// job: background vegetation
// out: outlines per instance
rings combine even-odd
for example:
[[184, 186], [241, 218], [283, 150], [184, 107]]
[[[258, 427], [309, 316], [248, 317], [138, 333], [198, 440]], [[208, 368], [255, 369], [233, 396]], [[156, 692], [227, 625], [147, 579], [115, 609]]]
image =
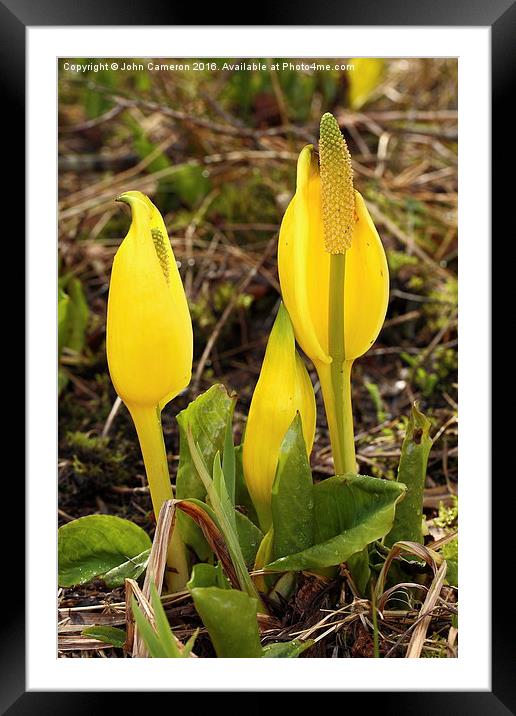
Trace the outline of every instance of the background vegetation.
[[[297, 153], [307, 143], [317, 143], [319, 116], [330, 110], [340, 123], [353, 157], [356, 187], [363, 193], [387, 251], [391, 275], [391, 296], [386, 322], [376, 344], [355, 366], [353, 384], [358, 463], [362, 474], [394, 478], [410, 404], [417, 399], [433, 423], [434, 445], [429, 462], [425, 504], [429, 534], [437, 539], [456, 523], [457, 465], [457, 67], [455, 60], [403, 59], [385, 61], [367, 97], [356, 98], [350, 71], [111, 71], [73, 73], [59, 68], [59, 266], [60, 281], [59, 524], [89, 513], [108, 513], [130, 518], [153, 534], [152, 510], [134, 427], [124, 407], [112, 410], [116, 398], [108, 376], [105, 351], [105, 318], [111, 260], [129, 225], [129, 213], [113, 201], [120, 192], [136, 188], [148, 194], [163, 214], [187, 292], [194, 325], [194, 372], [191, 386], [163, 414], [171, 475], [177, 467], [178, 432], [174, 414], [216, 381], [237, 392], [236, 429], [241, 433], [279, 299], [276, 253], [280, 221], [294, 190]], [[316, 373], [311, 371], [317, 395], [319, 421], [312, 458], [315, 478], [334, 474]], [[115, 600], [122, 595], [94, 586], [60, 591], [61, 609]], [[321, 654], [365, 656], [370, 645], [355, 628], [351, 637], [319, 641]], [[437, 638], [426, 655], [451, 655]]]

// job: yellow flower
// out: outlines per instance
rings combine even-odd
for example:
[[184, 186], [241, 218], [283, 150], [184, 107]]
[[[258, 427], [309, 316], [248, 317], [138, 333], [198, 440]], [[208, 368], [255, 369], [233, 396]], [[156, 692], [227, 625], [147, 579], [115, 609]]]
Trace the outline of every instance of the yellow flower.
[[107, 318], [107, 354], [110, 374], [117, 393], [127, 406], [158, 405], [162, 407], [188, 385], [191, 377], [193, 341], [191, 320], [183, 287], [162, 217], [148, 197], [138, 191], [129, 191], [118, 197], [118, 201], [128, 203], [132, 212], [132, 222], [128, 233], [115, 255], [111, 277]]
[[[325, 248], [321, 203], [321, 182], [319, 169], [312, 145], [308, 145], [301, 152], [298, 159], [296, 192], [285, 213], [280, 232], [278, 255], [278, 266], [283, 299], [292, 321], [297, 339], [304, 352], [316, 363], [330, 363], [329, 342], [329, 310], [330, 254]], [[344, 339], [346, 360], [353, 360], [366, 352], [374, 342], [383, 324], [389, 297], [389, 275], [384, 249], [361, 194], [355, 190], [355, 204], [356, 220], [353, 230], [350, 247], [346, 252], [345, 280], [343, 290], [344, 314]]]
[[252, 399], [248, 417], [243, 448], [243, 466], [246, 483], [257, 512], [262, 530], [267, 531], [271, 524], [271, 490], [275, 476], [281, 443], [297, 412], [300, 413], [307, 452], [310, 456], [314, 438], [316, 415], [314, 391], [306, 368], [296, 350], [293, 329], [286, 309], [281, 305], [269, 338], [259, 378]]
[[367, 351], [377, 338], [385, 317], [389, 293], [389, 275], [384, 249], [361, 194], [354, 190], [350, 156], [336, 120], [328, 113], [321, 119], [320, 166], [311, 144], [301, 151], [298, 159], [296, 192], [286, 211], [280, 230], [278, 257], [280, 283], [284, 302], [292, 321], [297, 341], [316, 367], [320, 379], [328, 422], [336, 472], [356, 471], [351, 405], [350, 374], [353, 361]]
[[[141, 448], [155, 515], [157, 519], [163, 503], [173, 497], [161, 424], [161, 411], [166, 404], [189, 384], [191, 376], [193, 345], [192, 326], [186, 297], [163, 220], [158, 210], [145, 195], [137, 191], [128, 191], [119, 196], [117, 200], [129, 204], [132, 214], [132, 222], [128, 233], [115, 255], [111, 275], [107, 314], [107, 356], [110, 375], [116, 391], [131, 413], [137, 432]], [[170, 591], [183, 589], [188, 578], [188, 566], [185, 551], [178, 530], [174, 528], [169, 545], [167, 562], [169, 569], [167, 584]]]
[[349, 105], [354, 110], [358, 110], [364, 105], [380, 83], [385, 67], [385, 61], [380, 58], [350, 58], [349, 63], [355, 68], [348, 73], [349, 88], [348, 91]]

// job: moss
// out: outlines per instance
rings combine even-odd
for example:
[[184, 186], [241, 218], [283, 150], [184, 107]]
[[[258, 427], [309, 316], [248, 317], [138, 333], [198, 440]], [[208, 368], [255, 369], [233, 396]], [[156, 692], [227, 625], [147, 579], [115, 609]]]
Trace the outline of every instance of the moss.
[[421, 656], [423, 658], [447, 658], [448, 655], [447, 650], [447, 640], [442, 636], [438, 635], [434, 635], [431, 640], [431, 644], [422, 649]]
[[386, 251], [389, 270], [392, 274], [397, 274], [402, 267], [409, 266], [418, 266], [418, 259], [414, 255], [410, 255], [405, 252], [390, 249]]
[[[190, 302], [190, 310], [193, 322], [204, 332], [208, 332], [214, 327], [222, 313], [234, 296], [236, 288], [234, 284], [226, 281], [218, 284], [212, 295], [199, 294], [198, 299], [194, 302]], [[241, 293], [236, 300], [236, 309], [240, 308], [244, 310], [248, 310], [253, 302], [253, 297], [245, 293]], [[233, 324], [238, 321], [238, 314], [235, 310], [226, 323], [224, 327], [224, 332], [230, 331]]]
[[435, 524], [443, 529], [450, 531], [457, 527], [458, 519], [458, 496], [452, 496], [452, 505], [448, 508], [441, 502], [439, 506], [439, 510], [438, 515], [435, 519]]

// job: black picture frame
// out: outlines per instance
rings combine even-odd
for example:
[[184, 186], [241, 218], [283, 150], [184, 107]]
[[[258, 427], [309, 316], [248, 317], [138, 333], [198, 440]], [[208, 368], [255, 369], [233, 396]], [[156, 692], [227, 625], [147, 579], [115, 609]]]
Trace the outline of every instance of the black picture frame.
[[[330, 2], [313, 4], [290, 0], [274, 3], [262, 1], [252, 24], [269, 25], [483, 26], [492, 28], [492, 178], [498, 178], [504, 167], [514, 167], [514, 140], [510, 139], [512, 119], [506, 115], [512, 98], [511, 81], [514, 72], [516, 48], [516, 5], [514, 0], [470, 0], [466, 3], [455, 0], [420, 0], [410, 3], [405, 0], [363, 0], [359, 3]], [[0, 0], [0, 72], [4, 96], [4, 136], [16, 150], [14, 159], [9, 165], [7, 193], [11, 212], [19, 204], [18, 218], [24, 217], [23, 198], [24, 174], [25, 39], [27, 26], [108, 25], [193, 25], [200, 8], [158, 0], [136, 3], [125, 0], [94, 0], [73, 3], [68, 0]], [[488, 692], [367, 692], [367, 707], [378, 708], [382, 713], [411, 714], [489, 714], [494, 716], [516, 712], [514, 617], [508, 582], [506, 603], [492, 611], [492, 691]], [[88, 692], [25, 692], [25, 622], [23, 593], [17, 579], [13, 588], [16, 598], [10, 593], [0, 621], [0, 711], [13, 716], [24, 714], [80, 714], [120, 708], [120, 694]], [[503, 530], [511, 521], [514, 500], [501, 496], [508, 482], [514, 484], [514, 476], [506, 474], [493, 494], [493, 544], [503, 545]], [[224, 9], [229, 22], [221, 22], [221, 7], [216, 4], [202, 6], [203, 26], [249, 24], [240, 3], [233, 10], [226, 2]], [[515, 181], [498, 180], [492, 199], [492, 216], [503, 223], [504, 207], [512, 207]], [[20, 475], [10, 483], [9, 502], [20, 505], [24, 504], [24, 486]], [[511, 573], [506, 549], [498, 559], [494, 550], [493, 574]], [[349, 711], [355, 698], [364, 698], [363, 693], [342, 694], [342, 707]], [[23, 554], [23, 534], [21, 530], [15, 535], [17, 554]], [[478, 579], [489, 579], [490, 575], [485, 566], [479, 565]], [[136, 710], [143, 694], [131, 693], [131, 704]], [[16, 226], [16, 235], [21, 245], [19, 221]], [[10, 532], [8, 545], [15, 542]], [[482, 436], [488, 443], [491, 436]]]

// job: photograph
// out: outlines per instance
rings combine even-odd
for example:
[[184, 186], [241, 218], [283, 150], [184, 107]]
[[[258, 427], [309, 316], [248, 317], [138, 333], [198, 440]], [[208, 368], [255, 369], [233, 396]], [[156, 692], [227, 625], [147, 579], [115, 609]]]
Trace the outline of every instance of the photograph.
[[331, 58], [58, 57], [57, 62], [57, 255], [58, 401], [56, 642], [58, 659], [206, 658], [455, 659], [459, 658], [458, 351], [458, 94], [458, 57], [341, 57]]

